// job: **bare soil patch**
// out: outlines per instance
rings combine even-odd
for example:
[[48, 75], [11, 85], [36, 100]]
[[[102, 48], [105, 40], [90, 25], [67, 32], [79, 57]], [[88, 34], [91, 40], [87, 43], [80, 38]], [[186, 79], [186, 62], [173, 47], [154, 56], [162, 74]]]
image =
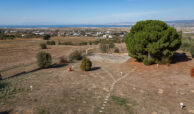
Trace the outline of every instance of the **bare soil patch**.
[[99, 53], [95, 53], [87, 57], [89, 58], [93, 61], [103, 62], [108, 63], [123, 63], [127, 61], [130, 57], [129, 58], [128, 54], [111, 54]]

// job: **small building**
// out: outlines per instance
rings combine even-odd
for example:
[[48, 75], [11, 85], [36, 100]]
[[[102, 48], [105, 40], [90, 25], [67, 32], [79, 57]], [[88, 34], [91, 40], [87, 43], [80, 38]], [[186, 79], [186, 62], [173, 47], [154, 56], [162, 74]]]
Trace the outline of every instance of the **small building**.
[[104, 35], [101, 37], [106, 38], [107, 38], [107, 35]]
[[77, 33], [73, 33], [73, 36], [79, 36], [81, 34]]
[[102, 35], [102, 32], [97, 32], [96, 35], [98, 36]]
[[112, 35], [108, 35], [108, 38], [111, 39], [114, 37]]

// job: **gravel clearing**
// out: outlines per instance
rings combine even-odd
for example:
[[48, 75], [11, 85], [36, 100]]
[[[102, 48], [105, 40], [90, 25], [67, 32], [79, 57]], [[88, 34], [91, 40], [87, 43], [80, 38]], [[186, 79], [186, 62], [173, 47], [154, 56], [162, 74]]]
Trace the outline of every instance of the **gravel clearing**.
[[129, 54], [108, 54], [100, 53], [97, 53], [93, 54], [89, 56], [86, 56], [93, 61], [101, 62], [112, 63], [123, 63], [129, 60], [131, 58], [127, 55]]

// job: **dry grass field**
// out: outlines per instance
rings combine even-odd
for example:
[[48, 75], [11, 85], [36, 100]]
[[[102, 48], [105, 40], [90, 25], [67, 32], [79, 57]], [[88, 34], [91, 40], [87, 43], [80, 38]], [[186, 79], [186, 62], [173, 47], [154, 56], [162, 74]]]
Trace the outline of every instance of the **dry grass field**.
[[[194, 79], [190, 75], [190, 70], [194, 67], [194, 62], [188, 54], [188, 59], [176, 58], [176, 62], [169, 66], [165, 65], [160, 65], [144, 66], [144, 65], [126, 57], [126, 54], [98, 54], [98, 58], [95, 53], [89, 56], [93, 62], [93, 66], [92, 70], [88, 72], [84, 72], [80, 70], [80, 61], [75, 62], [65, 65], [31, 72], [3, 80], [0, 83], [0, 89], [5, 91], [0, 92], [0, 113], [13, 114], [100, 114], [98, 113], [107, 114], [194, 114]], [[38, 39], [31, 39], [25, 40], [16, 39], [18, 40], [0, 41], [0, 70], [9, 66], [25, 63], [36, 60], [35, 57], [37, 52], [41, 51], [39, 44], [46, 41]], [[88, 48], [88, 46], [74, 46], [56, 45], [54, 46], [49, 46], [45, 51], [50, 53], [55, 57], [67, 55], [74, 50], [82, 50]], [[75, 37], [71, 38], [52, 38], [51, 40], [71, 41], [75, 43], [85, 41], [91, 41], [96, 40], [91, 38], [80, 38]], [[126, 53], [125, 45], [123, 44], [116, 44], [116, 46]], [[180, 102], [185, 103], [185, 109], [180, 108]], [[71, 72], [66, 72], [69, 67], [73, 68]]]
[[[44, 50], [41, 49], [40, 47], [40, 43], [44, 43], [47, 42], [41, 39], [17, 39], [15, 40], [10, 40], [0, 41], [0, 69], [3, 69], [12, 66], [20, 64], [29, 63], [36, 61], [36, 55], [39, 51], [45, 51], [51, 53], [52, 56], [57, 57], [67, 55], [73, 51], [74, 50], [81, 50], [87, 48], [87, 46], [66, 46], [62, 45], [48, 46], [48, 49]], [[72, 37], [69, 37], [65, 38], [54, 38], [50, 39], [53, 40], [57, 42], [60, 39], [61, 42], [66, 42], [70, 41], [74, 43], [74, 42], [76, 43], [84, 41], [93, 41], [96, 39], [92, 38], [84, 38]]]
[[[62, 67], [46, 69], [41, 70], [2, 81], [8, 84], [7, 86], [14, 87], [17, 91], [11, 92], [5, 97], [0, 99], [0, 105], [1, 103], [0, 111], [5, 112], [10, 112], [10, 114], [100, 114], [98, 113], [107, 114], [190, 114], [194, 113], [194, 79], [190, 75], [190, 70], [194, 64], [194, 60], [184, 61], [180, 61], [176, 64], [173, 64], [169, 66], [162, 65], [158, 67], [155, 65], [148, 67], [136, 62], [132, 59], [124, 63], [117, 63], [116, 61], [111, 63], [97, 61], [93, 61], [93, 71], [85, 72], [80, 71], [80, 62], [76, 62]], [[182, 110], [180, 107], [180, 102], [184, 102], [186, 107]], [[68, 67], [72, 67], [73, 71], [69, 72], [65, 71]], [[32, 85], [32, 91], [30, 88]]]

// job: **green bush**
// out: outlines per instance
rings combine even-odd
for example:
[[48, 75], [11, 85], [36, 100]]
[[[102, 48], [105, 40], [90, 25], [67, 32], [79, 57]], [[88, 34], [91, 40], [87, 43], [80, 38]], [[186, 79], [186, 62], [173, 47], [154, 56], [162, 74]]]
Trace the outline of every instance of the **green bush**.
[[[127, 36], [125, 40], [126, 45], [130, 56], [134, 58], [138, 61], [147, 63], [147, 60], [144, 60], [144, 58], [149, 56], [154, 59], [155, 63], [157, 61], [162, 63], [171, 61], [172, 57], [176, 51], [177, 50], [180, 48], [181, 44], [182, 35], [177, 32], [174, 28], [169, 26], [164, 22], [157, 20], [149, 20], [145, 21], [142, 21], [138, 22], [132, 27], [130, 32]], [[165, 57], [165, 60], [161, 60], [164, 59]], [[166, 59], [170, 59], [168, 60], [166, 60]]]
[[81, 52], [76, 50], [77, 51], [73, 51], [69, 56], [69, 58], [68, 56], [69, 61], [77, 60], [81, 60], [82, 58], [82, 53]]
[[82, 71], [90, 71], [92, 66], [92, 61], [91, 63], [90, 59], [84, 58], [82, 61], [81, 66], [80, 67]]
[[50, 54], [48, 53], [43, 52], [39, 52], [36, 57], [37, 58], [38, 66], [41, 68], [48, 68], [52, 63], [52, 58]]
[[56, 45], [55, 41], [47, 41], [47, 45]]
[[12, 35], [8, 35], [0, 34], [0, 40], [12, 40], [17, 36]]
[[193, 59], [194, 57], [194, 46], [191, 46], [190, 52], [192, 56]]
[[47, 45], [45, 43], [41, 43], [40, 45], [41, 49], [47, 49]]
[[93, 44], [91, 40], [89, 43], [89, 45], [92, 45]]
[[68, 63], [68, 61], [66, 57], [60, 57], [60, 61], [59, 62], [60, 64], [64, 64]]
[[99, 46], [99, 47], [101, 51], [101, 52], [106, 53], [110, 50], [109, 49], [107, 44], [102, 44], [102, 42]]
[[182, 43], [181, 48], [181, 50], [185, 51], [189, 51], [190, 49], [190, 44], [188, 43]]
[[73, 45], [73, 43], [71, 42], [64, 42], [59, 44], [63, 45]]
[[183, 38], [182, 41], [181, 50], [188, 52], [190, 52], [191, 48], [194, 44], [194, 40], [193, 39], [189, 37], [190, 38]]
[[97, 45], [101, 42], [99, 41], [93, 41], [92, 44]]
[[115, 46], [116, 45], [112, 42], [109, 43], [109, 48], [114, 48]]
[[115, 48], [114, 52], [116, 53], [120, 53], [120, 50], [117, 48]]
[[162, 61], [161, 59], [160, 64], [165, 64], [169, 65], [170, 64], [172, 60], [171, 61], [172, 56], [171, 58], [167, 57], [162, 57]]
[[87, 42], [83, 42], [79, 43], [80, 46], [85, 45], [87, 45]]
[[104, 53], [108, 53], [110, 50], [111, 49], [115, 47], [115, 44], [113, 42], [106, 40], [101, 40], [101, 44], [99, 46], [100, 50]]
[[152, 58], [147, 59], [149, 58], [145, 58], [143, 61], [144, 65], [151, 65], [155, 63], [155, 60]]
[[48, 40], [52, 37], [51, 36], [47, 34], [43, 36], [43, 37], [44, 40]]

